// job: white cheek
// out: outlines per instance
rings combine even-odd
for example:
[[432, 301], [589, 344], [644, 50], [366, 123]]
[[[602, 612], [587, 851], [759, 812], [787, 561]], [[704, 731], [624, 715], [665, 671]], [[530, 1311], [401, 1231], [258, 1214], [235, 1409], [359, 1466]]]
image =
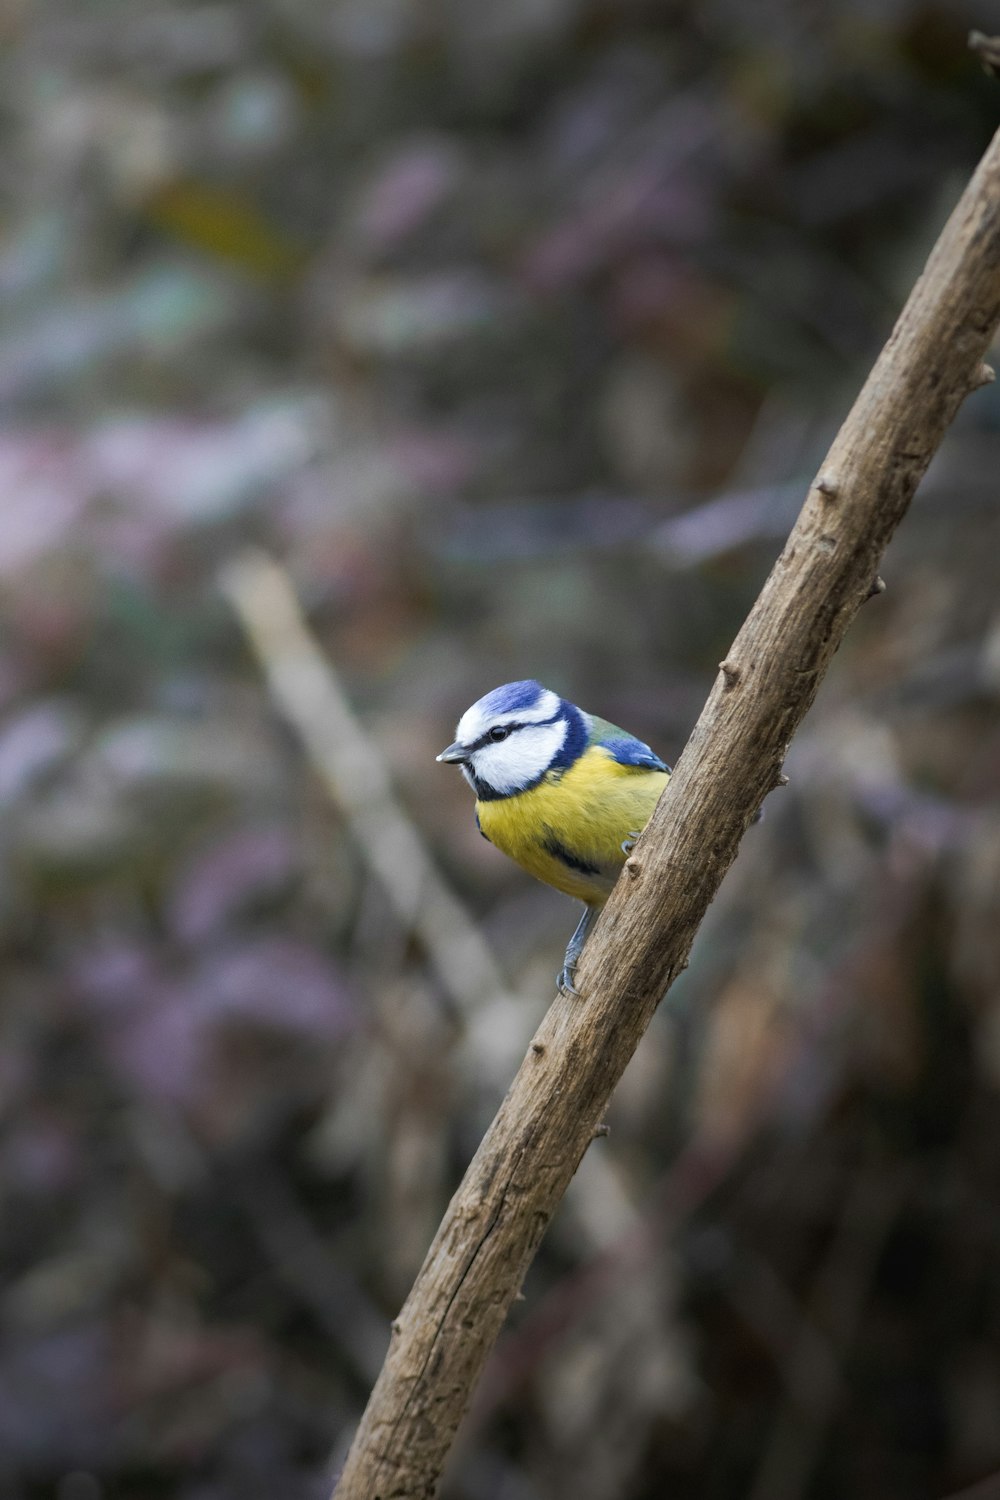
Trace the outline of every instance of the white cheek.
[[490, 744], [475, 752], [472, 761], [476, 775], [499, 793], [508, 794], [518, 791], [538, 779], [547, 769], [565, 741], [567, 725], [564, 719], [553, 724], [527, 727], [517, 730], [506, 740], [496, 744]]

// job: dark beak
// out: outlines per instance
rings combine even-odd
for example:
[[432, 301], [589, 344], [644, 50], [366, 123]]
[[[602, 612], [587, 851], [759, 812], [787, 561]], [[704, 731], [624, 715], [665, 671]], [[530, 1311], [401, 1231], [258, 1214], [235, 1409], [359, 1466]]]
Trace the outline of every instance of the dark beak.
[[436, 757], [436, 762], [453, 763], [466, 763], [468, 759], [465, 747], [456, 742], [449, 746]]

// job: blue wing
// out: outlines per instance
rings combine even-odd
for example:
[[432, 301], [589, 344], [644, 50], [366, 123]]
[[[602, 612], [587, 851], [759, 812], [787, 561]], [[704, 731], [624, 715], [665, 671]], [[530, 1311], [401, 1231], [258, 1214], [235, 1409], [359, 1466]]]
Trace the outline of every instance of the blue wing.
[[590, 743], [606, 750], [616, 762], [622, 765], [668, 772], [670, 768], [648, 745], [611, 723], [592, 716]]
[[646, 744], [626, 733], [606, 739], [596, 741], [613, 756], [615, 761], [623, 765], [668, 772], [669, 768]]

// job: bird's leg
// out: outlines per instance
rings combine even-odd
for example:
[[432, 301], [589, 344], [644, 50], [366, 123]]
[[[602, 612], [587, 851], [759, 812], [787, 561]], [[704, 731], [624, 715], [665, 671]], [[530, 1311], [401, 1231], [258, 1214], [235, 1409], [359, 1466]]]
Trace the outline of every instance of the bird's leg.
[[560, 991], [573, 996], [579, 996], [574, 984], [576, 968], [591, 927], [599, 912], [600, 907], [587, 904], [580, 920], [569, 941], [565, 954], [563, 966], [557, 978], [557, 984]]
[[641, 830], [637, 831], [630, 831], [626, 839], [621, 843], [620, 847], [622, 851], [626, 856], [631, 853], [640, 835]]

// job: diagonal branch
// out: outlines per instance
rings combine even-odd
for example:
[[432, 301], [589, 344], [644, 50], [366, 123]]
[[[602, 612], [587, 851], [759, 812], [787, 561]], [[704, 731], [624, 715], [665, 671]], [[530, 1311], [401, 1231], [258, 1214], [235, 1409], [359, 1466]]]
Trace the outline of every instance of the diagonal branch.
[[872, 588], [882, 554], [960, 403], [985, 378], [982, 361], [1000, 318], [1000, 136], [998, 132], [953, 214], [807, 497], [797, 523], [724, 663], [671, 781], [592, 934], [577, 975], [584, 998], [555, 1000], [449, 1208], [394, 1329], [390, 1349], [336, 1488], [337, 1500], [433, 1497], [445, 1459], [480, 1372], [551, 1216], [594, 1134], [608, 1100], [667, 987], [685, 966], [693, 937], [761, 801], [779, 783], [785, 751], [850, 623]]

